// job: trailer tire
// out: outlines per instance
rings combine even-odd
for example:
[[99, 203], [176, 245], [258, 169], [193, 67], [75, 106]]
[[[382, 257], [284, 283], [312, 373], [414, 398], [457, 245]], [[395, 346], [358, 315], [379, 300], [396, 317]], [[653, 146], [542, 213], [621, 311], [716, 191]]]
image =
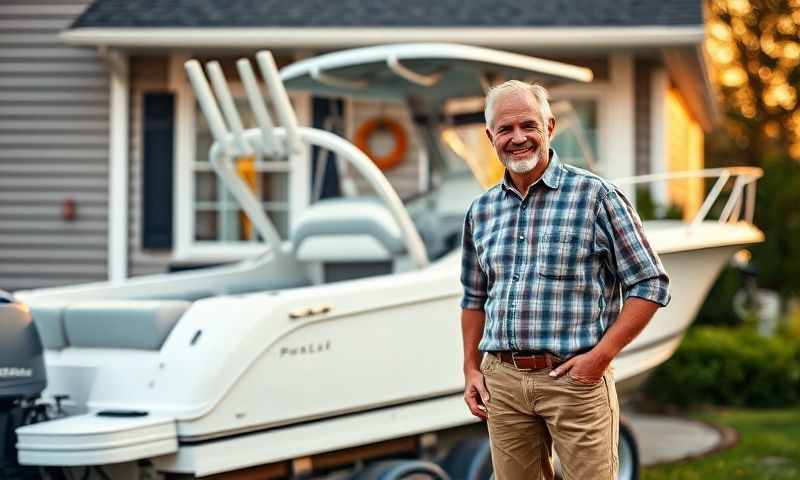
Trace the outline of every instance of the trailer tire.
[[620, 418], [619, 443], [619, 467], [618, 480], [639, 480], [640, 474], [640, 459], [637, 440], [629, 423], [625, 418]]
[[388, 460], [375, 463], [368, 466], [363, 470], [355, 474], [351, 480], [394, 480], [409, 479], [413, 477], [416, 479], [450, 480], [448, 474], [438, 465], [429, 461], [415, 460]]
[[449, 475], [454, 480], [488, 480], [492, 477], [493, 469], [490, 446], [488, 437], [481, 436], [461, 440], [453, 446], [441, 460], [437, 462]]

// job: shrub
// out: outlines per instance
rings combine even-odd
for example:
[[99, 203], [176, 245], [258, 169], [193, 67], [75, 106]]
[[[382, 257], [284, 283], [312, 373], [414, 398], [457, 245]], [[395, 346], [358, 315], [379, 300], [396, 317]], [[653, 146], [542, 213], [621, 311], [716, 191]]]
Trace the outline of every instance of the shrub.
[[[768, 156], [763, 159], [764, 176], [757, 184], [757, 197], [754, 221], [766, 236], [765, 242], [747, 247], [753, 254], [752, 263], [758, 273], [758, 287], [778, 291], [784, 299], [800, 295], [800, 244], [797, 240], [800, 236], [800, 190], [800, 163], [785, 156]], [[734, 325], [742, 322], [733, 312], [732, 299], [736, 290], [742, 287], [742, 280], [733, 268], [725, 267], [701, 309], [696, 322], [701, 324]], [[652, 202], [648, 196], [643, 204], [646, 209], [653, 210]], [[715, 209], [720, 209], [725, 204], [724, 199], [715, 203]], [[724, 166], [713, 160], [709, 158], [710, 166]]]
[[712, 287], [696, 317], [695, 324], [737, 326], [742, 324], [742, 321], [735, 312], [733, 306], [733, 300], [736, 292], [744, 286], [741, 275], [734, 267], [727, 265], [721, 272], [715, 283]]
[[797, 240], [800, 236], [800, 193], [800, 163], [785, 157], [767, 158], [763, 162], [765, 175], [758, 183], [755, 222], [764, 232], [766, 236], [765, 242], [752, 247], [754, 264], [759, 268], [759, 286], [779, 291], [784, 297], [800, 294], [800, 244]]
[[636, 209], [642, 221], [649, 220], [666, 219], [679, 220], [683, 218], [683, 209], [679, 206], [671, 203], [667, 205], [663, 205], [657, 204], [652, 195], [650, 188], [646, 186], [641, 186], [636, 189]]
[[648, 397], [661, 403], [682, 406], [710, 404], [725, 406], [775, 407], [793, 405], [800, 400], [800, 347], [796, 338], [771, 337], [767, 338], [760, 336], [751, 329], [742, 327], [734, 329], [704, 326], [692, 329], [672, 358], [656, 369], [644, 388]]

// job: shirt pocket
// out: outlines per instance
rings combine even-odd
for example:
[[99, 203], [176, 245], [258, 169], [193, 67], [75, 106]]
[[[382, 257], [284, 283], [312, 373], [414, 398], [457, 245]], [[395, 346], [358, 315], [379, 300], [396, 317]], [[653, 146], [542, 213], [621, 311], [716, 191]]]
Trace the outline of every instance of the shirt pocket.
[[581, 284], [586, 282], [587, 263], [590, 254], [587, 239], [574, 231], [553, 229], [548, 231], [540, 238], [537, 249], [537, 269], [539, 276], [549, 279], [558, 280], [575, 284]]

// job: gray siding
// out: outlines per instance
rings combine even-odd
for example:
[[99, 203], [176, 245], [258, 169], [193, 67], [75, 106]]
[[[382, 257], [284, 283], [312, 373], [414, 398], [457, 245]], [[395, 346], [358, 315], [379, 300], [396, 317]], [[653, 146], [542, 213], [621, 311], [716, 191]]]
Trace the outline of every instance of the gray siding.
[[[106, 68], [94, 48], [73, 48], [64, 45], [58, 36], [86, 7], [88, 0], [5, 0], [0, 6], [0, 288], [10, 290], [70, 284], [107, 279], [107, 233], [109, 106], [109, 86]], [[62, 203], [73, 198], [77, 207], [77, 220], [69, 222], [62, 219]]]

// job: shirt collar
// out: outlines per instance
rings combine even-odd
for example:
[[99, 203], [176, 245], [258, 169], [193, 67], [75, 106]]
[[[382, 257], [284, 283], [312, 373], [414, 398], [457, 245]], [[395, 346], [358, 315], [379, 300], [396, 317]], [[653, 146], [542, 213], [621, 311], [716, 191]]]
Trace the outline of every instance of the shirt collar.
[[[562, 169], [557, 153], [551, 148], [549, 151], [549, 163], [545, 171], [538, 181], [531, 186], [532, 188], [537, 183], [541, 182], [551, 189], [559, 189], [563, 167]], [[516, 188], [510, 178], [507, 169], [503, 176], [502, 185], [504, 189], [516, 191]]]

